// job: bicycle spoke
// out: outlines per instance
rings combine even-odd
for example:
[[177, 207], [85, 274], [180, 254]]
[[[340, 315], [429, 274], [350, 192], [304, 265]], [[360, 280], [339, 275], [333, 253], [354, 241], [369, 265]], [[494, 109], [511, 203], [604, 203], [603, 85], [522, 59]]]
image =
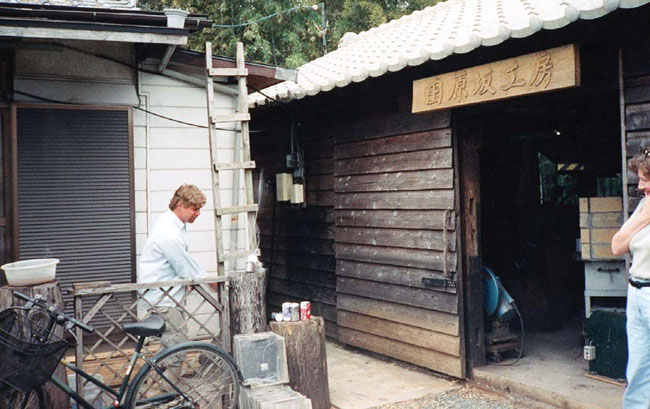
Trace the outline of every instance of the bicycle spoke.
[[[236, 370], [216, 347], [206, 344], [205, 345], [191, 346], [170, 352], [170, 354], [159, 358], [156, 364], [168, 382], [153, 369], [148, 372], [146, 376], [139, 381], [135, 395], [135, 400], [137, 409], [151, 407], [171, 409], [233, 409], [236, 405], [238, 390], [238, 381]], [[182, 391], [182, 395], [177, 395], [175, 400], [153, 406], [148, 404], [147, 400], [161, 394], [175, 392], [175, 388]]]

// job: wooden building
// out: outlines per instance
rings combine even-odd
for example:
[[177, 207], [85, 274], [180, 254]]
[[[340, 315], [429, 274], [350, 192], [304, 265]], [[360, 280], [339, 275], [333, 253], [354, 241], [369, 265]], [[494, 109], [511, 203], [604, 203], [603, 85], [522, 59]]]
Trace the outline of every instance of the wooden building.
[[[270, 272], [269, 311], [278, 310], [284, 300], [311, 300], [313, 313], [325, 317], [327, 334], [339, 341], [461, 378], [470, 375], [473, 367], [484, 365], [486, 326], [483, 314], [482, 265], [492, 266], [517, 301], [528, 326], [541, 330], [557, 328], [583, 313], [584, 265], [576, 255], [576, 239], [580, 237], [578, 197], [623, 196], [626, 212], [636, 207], [635, 176], [626, 172], [627, 159], [650, 144], [650, 88], [650, 43], [646, 38], [650, 7], [647, 1], [500, 1], [496, 7], [489, 1], [450, 0], [359, 34], [347, 34], [337, 49], [299, 68], [297, 81], [281, 83], [253, 96], [252, 151], [264, 185], [259, 219], [262, 255]], [[275, 201], [277, 173], [292, 173], [293, 183], [304, 185], [305, 204]]]

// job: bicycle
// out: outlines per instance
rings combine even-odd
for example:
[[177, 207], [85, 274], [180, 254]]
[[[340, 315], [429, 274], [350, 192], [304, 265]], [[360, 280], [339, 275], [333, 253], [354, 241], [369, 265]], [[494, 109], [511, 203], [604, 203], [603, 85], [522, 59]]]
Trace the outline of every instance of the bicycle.
[[[42, 385], [49, 380], [85, 409], [96, 409], [93, 405], [53, 373], [59, 363], [111, 395], [113, 402], [104, 409], [138, 409], [155, 408], [178, 409], [234, 409], [237, 403], [242, 375], [232, 356], [219, 347], [208, 343], [192, 341], [179, 344], [159, 351], [151, 358], [145, 357], [141, 352], [147, 337], [153, 336], [160, 337], [165, 330], [165, 323], [161, 316], [152, 315], [140, 322], [124, 324], [123, 331], [137, 338], [136, 346], [118, 391], [62, 358], [70, 343], [55, 334], [55, 329], [60, 326], [76, 340], [73, 329], [78, 328], [93, 334], [94, 328], [64, 313], [39, 295], [32, 298], [14, 290], [13, 295], [27, 303], [21, 307], [11, 307], [0, 312], [0, 386], [0, 409], [45, 409], [45, 398]], [[131, 381], [131, 376], [138, 360], [145, 362]]]

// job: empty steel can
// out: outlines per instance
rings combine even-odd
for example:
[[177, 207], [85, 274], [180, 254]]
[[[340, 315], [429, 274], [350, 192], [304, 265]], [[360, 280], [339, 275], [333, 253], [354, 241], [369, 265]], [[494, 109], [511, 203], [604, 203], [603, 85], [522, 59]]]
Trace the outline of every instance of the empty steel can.
[[282, 304], [282, 311], [283, 321], [291, 321], [292, 316], [291, 311], [291, 303], [289, 302], [285, 302], [283, 303]]
[[309, 320], [311, 317], [311, 305], [309, 301], [302, 301], [300, 304], [300, 319], [303, 320]]
[[291, 311], [291, 316], [290, 320], [293, 321], [299, 321], [300, 319], [300, 307], [298, 303], [291, 303], [290, 309]]

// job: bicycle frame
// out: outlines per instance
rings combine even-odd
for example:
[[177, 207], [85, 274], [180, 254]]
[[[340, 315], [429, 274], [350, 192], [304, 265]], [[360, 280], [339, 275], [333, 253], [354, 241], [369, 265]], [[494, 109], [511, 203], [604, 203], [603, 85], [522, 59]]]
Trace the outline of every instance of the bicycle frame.
[[[64, 366], [110, 394], [114, 397], [113, 403], [103, 409], [124, 409], [124, 406], [120, 404], [130, 385], [129, 383], [136, 361], [140, 358], [144, 360], [146, 364], [158, 373], [158, 375], [174, 388], [179, 395], [186, 399], [187, 397], [171, 380], [167, 378], [161, 369], [152, 361], [146, 357], [140, 352], [143, 345], [145, 337], [141, 337], [138, 341], [136, 348], [130, 359], [130, 363], [124, 376], [119, 391], [118, 391], [98, 380], [80, 368], [63, 359], [59, 362]], [[96, 409], [85, 398], [75, 391], [57, 376], [53, 374], [50, 379], [55, 385], [73, 399], [85, 409]], [[162, 395], [151, 400], [151, 404], [157, 400], [164, 401], [173, 395]]]

